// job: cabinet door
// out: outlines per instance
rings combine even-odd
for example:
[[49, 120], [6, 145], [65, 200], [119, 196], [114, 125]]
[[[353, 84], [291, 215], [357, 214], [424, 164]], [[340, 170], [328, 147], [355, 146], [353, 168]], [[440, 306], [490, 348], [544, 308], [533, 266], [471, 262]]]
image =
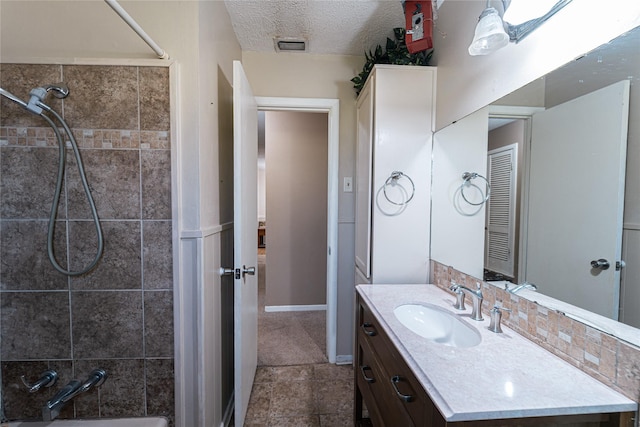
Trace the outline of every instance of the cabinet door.
[[373, 96], [372, 87], [375, 82], [371, 81], [359, 95], [357, 111], [357, 142], [356, 165], [356, 191], [355, 222], [355, 258], [356, 266], [367, 280], [371, 277], [371, 188], [373, 154], [372, 150], [373, 124]]

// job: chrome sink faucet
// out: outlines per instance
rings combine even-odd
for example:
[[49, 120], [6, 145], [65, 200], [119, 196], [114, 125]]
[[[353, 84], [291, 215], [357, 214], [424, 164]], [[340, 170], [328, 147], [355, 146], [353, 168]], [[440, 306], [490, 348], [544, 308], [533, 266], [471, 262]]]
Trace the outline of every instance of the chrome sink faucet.
[[515, 294], [521, 290], [524, 289], [530, 289], [533, 291], [537, 291], [537, 286], [534, 284], [526, 281], [521, 284], [517, 285], [513, 288], [509, 288], [509, 284], [507, 282], [505, 285], [505, 290], [513, 294]]
[[64, 405], [78, 395], [103, 384], [107, 377], [106, 371], [102, 369], [95, 369], [90, 374], [87, 380], [83, 383], [77, 380], [72, 380], [50, 399], [46, 403], [42, 409], [42, 413], [43, 421], [53, 421], [59, 414]]
[[480, 283], [477, 283], [477, 289], [473, 290], [463, 285], [457, 284], [454, 282], [452, 282], [451, 290], [457, 293], [459, 291], [463, 291], [470, 295], [472, 299], [473, 306], [471, 316], [472, 320], [480, 321], [484, 320], [481, 313], [483, 299], [483, 295], [481, 291], [481, 287]]

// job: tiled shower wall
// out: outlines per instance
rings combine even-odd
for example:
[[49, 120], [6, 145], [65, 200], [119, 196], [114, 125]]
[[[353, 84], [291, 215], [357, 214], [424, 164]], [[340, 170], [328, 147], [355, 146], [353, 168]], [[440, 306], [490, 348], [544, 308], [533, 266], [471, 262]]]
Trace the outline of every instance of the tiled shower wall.
[[[45, 102], [63, 115], [76, 136], [104, 234], [105, 250], [97, 267], [85, 275], [69, 278], [55, 271], [47, 259], [46, 232], [58, 164], [58, 149], [54, 134], [42, 120], [3, 98], [0, 111], [0, 353], [4, 409], [8, 419], [40, 418], [42, 405], [71, 379], [84, 380], [93, 368], [103, 367], [110, 376], [102, 386], [80, 396], [66, 406], [60, 417], [113, 417], [155, 415], [174, 416], [173, 310], [169, 86], [169, 68], [121, 66], [0, 65], [0, 86], [24, 100], [35, 86], [65, 81], [72, 94], [62, 101], [50, 96]], [[68, 148], [66, 176], [55, 229], [55, 251], [60, 264], [76, 271], [91, 262], [97, 250], [96, 235], [72, 153]], [[19, 378], [24, 375], [32, 382], [46, 369], [55, 369], [60, 376], [56, 385], [29, 395]]]
[[[561, 313], [551, 310], [475, 278], [436, 261], [431, 260], [431, 270], [433, 283], [447, 291], [452, 280], [475, 290], [476, 283], [481, 283], [484, 297], [483, 312], [489, 317], [489, 311], [497, 301], [512, 312], [504, 312], [503, 322], [510, 328], [608, 386], [623, 394], [629, 398], [640, 402], [640, 349], [628, 343], [572, 319]], [[516, 361], [506, 361], [506, 363], [519, 363]]]

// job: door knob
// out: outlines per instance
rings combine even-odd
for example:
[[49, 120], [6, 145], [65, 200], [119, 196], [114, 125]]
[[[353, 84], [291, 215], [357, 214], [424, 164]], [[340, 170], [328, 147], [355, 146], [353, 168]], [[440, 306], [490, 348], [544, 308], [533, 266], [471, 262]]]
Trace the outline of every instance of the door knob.
[[597, 259], [599, 260], [595, 260], [591, 261], [591, 267], [595, 269], [607, 270], [610, 266], [610, 263], [605, 259]]
[[238, 269], [226, 268], [221, 268], [219, 269], [219, 273], [221, 276], [234, 275], [235, 279], [240, 279], [240, 275], [241, 273], [243, 278], [246, 274], [251, 275], [256, 275], [256, 271], [255, 267], [251, 267], [247, 268], [244, 264], [242, 270]]
[[222, 276], [233, 275], [234, 273], [234, 269], [230, 268], [220, 268], [219, 271], [219, 275]]
[[255, 267], [251, 267], [247, 268], [244, 264], [243, 267], [242, 272], [243, 278], [246, 274], [254, 276], [256, 273]]

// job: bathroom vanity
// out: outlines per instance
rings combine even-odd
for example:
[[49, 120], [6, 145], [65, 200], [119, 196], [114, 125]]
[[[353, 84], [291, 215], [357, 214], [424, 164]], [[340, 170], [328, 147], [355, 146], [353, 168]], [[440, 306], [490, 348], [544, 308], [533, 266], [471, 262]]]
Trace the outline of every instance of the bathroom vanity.
[[[433, 285], [359, 285], [357, 291], [354, 425], [395, 426], [474, 426], [481, 427], [520, 426], [601, 426], [632, 427], [637, 404], [507, 328], [500, 334], [489, 331], [489, 318], [477, 322], [470, 319], [470, 309], [459, 311], [453, 309], [454, 296]], [[464, 328], [471, 328], [480, 340], [455, 342], [444, 336], [445, 344], [440, 343], [444, 338], [425, 338], [411, 331], [393, 311], [408, 304], [423, 305], [435, 311], [441, 311], [455, 322], [465, 322]]]

